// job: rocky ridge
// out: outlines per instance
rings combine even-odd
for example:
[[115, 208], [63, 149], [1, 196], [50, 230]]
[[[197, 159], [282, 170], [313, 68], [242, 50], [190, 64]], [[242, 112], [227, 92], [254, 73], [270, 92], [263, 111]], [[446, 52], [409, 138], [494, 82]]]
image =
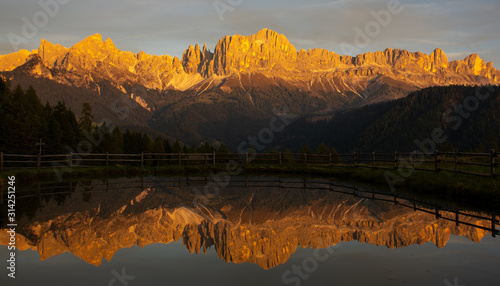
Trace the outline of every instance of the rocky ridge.
[[500, 72], [474, 53], [461, 61], [450, 61], [440, 48], [429, 54], [392, 49], [351, 56], [342, 56], [324, 49], [297, 50], [285, 36], [265, 28], [253, 35], [247, 36], [236, 35], [222, 37], [212, 51], [205, 45], [190, 45], [180, 57], [148, 55], [144, 52], [134, 53], [119, 50], [110, 39], [104, 40], [101, 35], [95, 34], [68, 48], [43, 40], [38, 50], [30, 52], [26, 50], [0, 57], [0, 76], [26, 88], [31, 85], [36, 89], [42, 101], [52, 104], [63, 101], [78, 114], [84, 103], [91, 103], [96, 123], [107, 122], [125, 129], [143, 130], [177, 139], [188, 145], [198, 145], [205, 141], [215, 144], [223, 143], [231, 150], [236, 150], [244, 138], [256, 135], [275, 115], [272, 110], [284, 110], [298, 117], [314, 114], [323, 115], [374, 103], [398, 99], [424, 87], [448, 85], [498, 85]]
[[[260, 73], [269, 79], [265, 84], [291, 89], [311, 90], [312, 94], [353, 92], [365, 98], [372, 96], [369, 92], [369, 87], [374, 84], [390, 84], [390, 80], [407, 83], [409, 90], [436, 85], [463, 84], [496, 84], [500, 78], [500, 72], [494, 68], [491, 62], [485, 63], [477, 54], [473, 54], [461, 61], [449, 61], [442, 49], [437, 49], [430, 54], [394, 49], [367, 53], [356, 56], [342, 56], [324, 49], [303, 50], [297, 51], [285, 36], [271, 30], [263, 29], [256, 34], [248, 36], [234, 35], [220, 39], [213, 52], [196, 44], [188, 47], [180, 59], [176, 57], [149, 55], [143, 52], [135, 54], [117, 49], [109, 37], [104, 42], [100, 34], [90, 36], [70, 48], [66, 48], [43, 40], [38, 50], [30, 53], [24, 50], [4, 56], [0, 56], [0, 71], [11, 71], [30, 61], [39, 59], [41, 65], [49, 71], [48, 73], [33, 72], [34, 75], [47, 77], [70, 84], [83, 85], [91, 82], [110, 81], [123, 91], [126, 84], [139, 85], [159, 91], [172, 90], [194, 90], [198, 92], [205, 92], [225, 86], [225, 92], [240, 87], [247, 89], [258, 83], [252, 76]], [[395, 97], [403, 97], [408, 90], [394, 93]], [[225, 81], [232, 77], [238, 77], [236, 81]], [[67, 80], [76, 76], [81, 80]]]

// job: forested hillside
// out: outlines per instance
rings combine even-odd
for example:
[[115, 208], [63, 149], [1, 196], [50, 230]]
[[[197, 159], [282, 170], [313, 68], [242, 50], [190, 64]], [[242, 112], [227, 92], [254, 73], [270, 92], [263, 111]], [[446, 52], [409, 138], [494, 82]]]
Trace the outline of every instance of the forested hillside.
[[419, 148], [416, 142], [432, 138], [433, 130], [442, 129], [447, 139], [443, 142], [438, 142], [437, 147], [443, 150], [450, 150], [457, 147], [461, 150], [486, 151], [492, 148], [498, 149], [500, 140], [500, 87], [483, 87], [461, 86], [456, 85], [447, 87], [431, 87], [417, 91], [404, 98], [398, 100], [341, 112], [330, 116], [326, 119], [320, 119], [313, 117], [304, 118], [291, 125], [280, 135], [278, 140], [280, 148], [289, 148], [293, 150], [297, 150], [306, 144], [313, 148], [323, 142], [330, 147], [334, 147], [341, 152], [354, 151], [369, 152], [373, 151], [392, 152], [396, 150], [401, 151], [411, 151]]
[[[413, 151], [419, 149], [418, 141], [433, 139], [433, 133], [437, 130], [443, 130], [443, 139], [435, 144], [440, 150], [487, 151], [492, 148], [499, 149], [500, 135], [500, 87], [449, 86], [428, 88], [412, 93], [407, 97], [394, 101], [371, 105], [356, 109], [341, 111], [332, 115], [312, 116], [300, 119], [278, 134], [273, 144], [268, 145], [269, 149], [290, 149], [295, 152], [306, 145], [315, 151], [323, 142], [329, 148], [335, 147], [339, 152], [373, 152]], [[32, 86], [25, 90], [19, 86], [12, 88], [9, 82], [0, 79], [0, 147], [0, 151], [13, 154], [37, 154], [36, 143], [41, 139], [45, 144], [43, 148], [44, 154], [59, 154], [72, 152], [123, 153], [158, 152], [210, 152], [214, 149], [207, 144], [188, 147], [178, 141], [174, 143], [160, 136], [153, 138], [148, 134], [135, 130], [123, 131], [118, 127], [95, 123], [90, 104], [83, 104], [81, 114], [77, 115], [62, 102], [52, 105], [42, 103]], [[218, 131], [224, 137], [234, 129], [228, 127]], [[207, 120], [205, 128], [211, 130], [212, 120]], [[199, 114], [203, 114], [202, 110], [208, 106], [200, 106]], [[183, 128], [182, 123], [176, 128]], [[175, 112], [172, 119], [175, 123]]]
[[[12, 89], [9, 82], [4, 81], [0, 76], [0, 152], [12, 154], [36, 154], [38, 150], [37, 144], [41, 138], [44, 144], [42, 150], [43, 154], [90, 153], [119, 153], [137, 154], [143, 152], [149, 153], [176, 152], [194, 153], [199, 151], [204, 152], [210, 152], [214, 150], [209, 144], [203, 144], [197, 148], [187, 146], [178, 141], [171, 142], [166, 138], [159, 136], [153, 139], [146, 133], [127, 130], [123, 132], [118, 127], [95, 123], [91, 106], [87, 103], [82, 104], [82, 113], [78, 116], [61, 101], [52, 107], [49, 103], [42, 104], [34, 88], [30, 87], [26, 90], [18, 86]], [[222, 146], [222, 151], [226, 148]]]

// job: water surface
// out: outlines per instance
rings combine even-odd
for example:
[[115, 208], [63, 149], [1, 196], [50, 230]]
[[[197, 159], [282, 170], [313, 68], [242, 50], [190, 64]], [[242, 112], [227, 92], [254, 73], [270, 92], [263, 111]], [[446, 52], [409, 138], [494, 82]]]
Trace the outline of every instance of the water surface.
[[[500, 255], [500, 243], [492, 232], [497, 226], [495, 213], [468, 209], [453, 202], [391, 193], [382, 189], [325, 180], [307, 180], [287, 178], [233, 177], [219, 180], [205, 177], [176, 178], [168, 177], [146, 177], [80, 181], [28, 186], [18, 191], [17, 271], [15, 280], [8, 278], [4, 267], [0, 281], [9, 285], [62, 285], [497, 285], [495, 273]], [[6, 222], [2, 221], [4, 229], [0, 230], [0, 244], [6, 245], [8, 241]], [[8, 257], [7, 246], [0, 246], [0, 258]], [[493, 206], [485, 206], [485, 210], [491, 210]]]

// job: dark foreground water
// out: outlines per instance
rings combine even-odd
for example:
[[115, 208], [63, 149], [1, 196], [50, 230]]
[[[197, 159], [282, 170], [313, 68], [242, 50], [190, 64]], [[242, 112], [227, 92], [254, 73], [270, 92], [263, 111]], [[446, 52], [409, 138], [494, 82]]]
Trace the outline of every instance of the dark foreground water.
[[199, 177], [181, 178], [147, 177], [65, 182], [58, 184], [40, 184], [18, 188], [16, 204], [17, 225], [16, 232], [16, 279], [8, 278], [9, 236], [6, 218], [6, 192], [2, 198], [3, 227], [0, 231], [1, 285], [296, 285], [498, 285], [497, 271], [500, 259], [500, 240], [492, 236], [498, 225], [494, 206], [486, 206], [483, 211], [456, 204], [451, 200], [435, 200], [403, 194], [395, 195], [380, 189], [324, 180], [307, 180], [284, 178], [235, 177], [218, 179]]

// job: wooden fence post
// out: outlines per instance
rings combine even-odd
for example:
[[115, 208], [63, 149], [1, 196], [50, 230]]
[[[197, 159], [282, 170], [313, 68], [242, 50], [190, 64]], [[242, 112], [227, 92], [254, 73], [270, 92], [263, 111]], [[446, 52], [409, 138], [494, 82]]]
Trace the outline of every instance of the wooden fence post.
[[4, 165], [3, 160], [4, 162], [3, 157], [3, 152], [0, 152], [0, 171], [3, 171], [3, 166], [4, 168], [3, 163]]
[[106, 165], [108, 168], [109, 164], [109, 154], [110, 153], [106, 152]]
[[179, 151], [178, 156], [178, 165], [181, 165], [181, 154]]
[[141, 152], [141, 167], [145, 166], [144, 165], [144, 152]]
[[492, 222], [491, 220], [492, 224], [491, 227], [492, 237], [496, 237], [497, 232], [496, 227], [496, 216], [494, 215], [492, 215]]
[[217, 152], [213, 151], [213, 164], [215, 167], [216, 163], [216, 153]]
[[455, 151], [455, 160], [454, 164], [455, 162], [454, 170], [457, 175], [458, 171], [458, 162], [459, 152], [458, 147]]
[[73, 154], [71, 151], [69, 154], [69, 167], [71, 168], [73, 165]]
[[329, 165], [332, 165], [333, 161], [332, 160], [332, 153], [330, 153], [329, 156]]
[[412, 155], [412, 166], [413, 170], [415, 170], [416, 154], [416, 150], [415, 150]]
[[40, 169], [41, 165], [41, 153], [39, 153], [37, 157], [37, 169]]
[[248, 163], [248, 153], [245, 153], [245, 165], [249, 164]]
[[375, 168], [375, 152], [372, 152], [372, 168]]
[[357, 167], [357, 156], [356, 152], [353, 152], [353, 161], [354, 167]]
[[304, 165], [307, 165], [307, 153], [304, 153]]
[[394, 156], [394, 169], [395, 169], [399, 168], [397, 167], [398, 159], [398, 153], [399, 152], [395, 151]]
[[435, 150], [435, 172], [438, 173], [439, 171], [439, 161], [438, 157], [439, 155], [439, 151], [437, 150]]
[[496, 154], [495, 149], [491, 149], [490, 164], [491, 162], [491, 176], [494, 177], [495, 175], [495, 160]]
[[282, 154], [283, 153], [279, 152], [279, 157], [278, 155], [279, 162], [280, 167], [282, 164]]

